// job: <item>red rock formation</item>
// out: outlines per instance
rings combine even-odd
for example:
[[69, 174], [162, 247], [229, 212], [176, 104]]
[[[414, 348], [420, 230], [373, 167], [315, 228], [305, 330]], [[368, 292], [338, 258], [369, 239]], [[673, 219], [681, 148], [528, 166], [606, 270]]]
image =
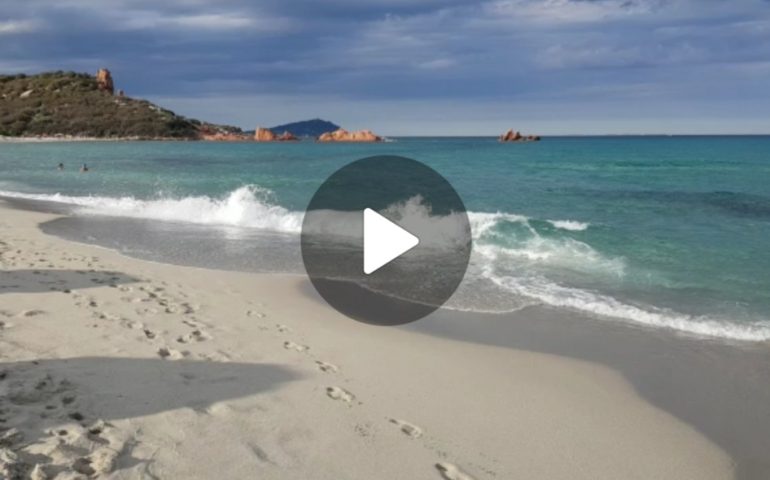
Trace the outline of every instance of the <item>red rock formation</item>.
[[248, 137], [241, 134], [224, 132], [206, 133], [201, 132], [199, 139], [205, 141], [245, 141], [250, 139]]
[[257, 127], [255, 131], [254, 140], [260, 142], [270, 142], [275, 141], [279, 138], [275, 133], [268, 129], [260, 127]]
[[337, 131], [324, 133], [318, 137], [317, 141], [322, 142], [377, 142], [382, 141], [382, 137], [379, 136], [368, 130], [365, 130], [353, 132], [349, 132], [343, 129], [338, 129]]
[[99, 69], [96, 75], [97, 87], [101, 91], [109, 92], [111, 95], [114, 94], [114, 86], [112, 77], [110, 71], [103, 68]]
[[539, 136], [530, 135], [525, 137], [520, 132], [510, 129], [502, 135], [498, 137], [498, 141], [503, 142], [516, 142], [537, 141], [541, 140]]
[[250, 137], [241, 133], [224, 128], [209, 124], [204, 124], [199, 127], [198, 139], [205, 141], [246, 141], [250, 139]]
[[279, 141], [298, 141], [299, 139], [289, 131], [284, 131], [281, 135], [277, 137], [278, 142]]

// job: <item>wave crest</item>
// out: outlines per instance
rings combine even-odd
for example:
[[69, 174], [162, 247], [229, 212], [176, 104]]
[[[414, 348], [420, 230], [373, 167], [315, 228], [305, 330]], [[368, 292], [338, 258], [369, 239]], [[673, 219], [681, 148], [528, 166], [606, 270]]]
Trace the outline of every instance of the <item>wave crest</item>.
[[76, 196], [37, 194], [27, 194], [15, 192], [0, 192], [0, 194], [8, 197], [64, 203], [77, 206], [77, 213], [181, 222], [209, 225], [234, 226], [254, 228], [287, 233], [299, 233], [302, 225], [302, 213], [292, 211], [270, 202], [271, 191], [253, 185], [248, 185], [239, 188], [220, 198], [205, 196], [192, 196], [175, 199], [167, 198], [144, 200], [131, 197]]

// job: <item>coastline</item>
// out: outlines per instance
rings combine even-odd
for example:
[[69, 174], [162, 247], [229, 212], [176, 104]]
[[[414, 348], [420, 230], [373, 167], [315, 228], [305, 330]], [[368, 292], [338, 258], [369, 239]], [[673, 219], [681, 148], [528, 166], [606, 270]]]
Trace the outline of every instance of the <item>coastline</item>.
[[[659, 341], [658, 336], [623, 328], [587, 326], [549, 310], [525, 310], [504, 318], [518, 347], [495, 344], [475, 322], [486, 317], [453, 313], [436, 315], [407, 328], [378, 328], [351, 322], [324, 305], [302, 277], [237, 273], [167, 265], [128, 258], [111, 251], [41, 234], [38, 224], [54, 219], [54, 215], [12, 209], [1, 201], [0, 244], [3, 275], [0, 285], [3, 388], [23, 393], [40, 377], [54, 379], [68, 394], [52, 388], [48, 398], [14, 404], [14, 421], [25, 437], [14, 444], [20, 465], [43, 453], [50, 465], [89, 465], [105, 474], [118, 469], [130, 478], [152, 473], [161, 478], [259, 475], [263, 478], [615, 478], [757, 478], [766, 462], [742, 467], [743, 460], [763, 461], [743, 451], [757, 430], [731, 442], [666, 403], [672, 391], [645, 391], [645, 382], [660, 366], [681, 361], [679, 340]], [[705, 357], [741, 356], [741, 350], [700, 341], [686, 354]], [[607, 352], [638, 354], [644, 348], [656, 362], [637, 361], [634, 370]], [[38, 418], [36, 413], [63, 395], [75, 395], [74, 405]], [[106, 451], [86, 428], [101, 420], [110, 425], [99, 434], [109, 447]], [[738, 379], [695, 375], [692, 382], [721, 386]], [[764, 411], [757, 412], [735, 428], [762, 427]], [[748, 379], [761, 383], [768, 372], [759, 367]], [[73, 444], [85, 449], [76, 459], [65, 446]], [[615, 343], [611, 349], [601, 349], [609, 337]]]
[[115, 142], [170, 141], [178, 142], [183, 141], [199, 141], [198, 139], [176, 138], [167, 137], [159, 138], [129, 137], [94, 137], [64, 136], [16, 137], [0, 136], [0, 143], [31, 143], [88, 142]]

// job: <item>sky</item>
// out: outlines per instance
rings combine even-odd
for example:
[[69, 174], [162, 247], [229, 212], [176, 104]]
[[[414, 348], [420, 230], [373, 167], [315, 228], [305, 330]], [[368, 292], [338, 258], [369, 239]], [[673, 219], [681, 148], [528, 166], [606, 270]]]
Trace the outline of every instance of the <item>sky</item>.
[[384, 135], [496, 135], [510, 128], [533, 134], [770, 133], [770, 0], [369, 0], [0, 0], [0, 73], [33, 73], [58, 69], [92, 72], [103, 66], [112, 71], [116, 86], [130, 96], [145, 98], [187, 116], [249, 129], [317, 117], [331, 120], [349, 129], [367, 128]]

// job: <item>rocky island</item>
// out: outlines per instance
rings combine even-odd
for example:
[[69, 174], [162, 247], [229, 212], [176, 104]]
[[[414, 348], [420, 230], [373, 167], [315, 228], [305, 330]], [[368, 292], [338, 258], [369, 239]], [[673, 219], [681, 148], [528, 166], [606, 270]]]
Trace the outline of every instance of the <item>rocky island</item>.
[[540, 141], [540, 136], [532, 135], [524, 136], [518, 131], [514, 131], [513, 129], [509, 129], [508, 131], [498, 137], [498, 141], [503, 143], [512, 142], [519, 142]]
[[318, 118], [306, 120], [280, 125], [268, 129], [277, 134], [281, 132], [288, 132], [297, 137], [302, 137], [315, 139], [325, 133], [335, 131], [341, 128], [340, 126], [332, 122]]
[[253, 140], [259, 142], [276, 142], [297, 141], [300, 139], [290, 132], [286, 131], [279, 135], [275, 133], [272, 129], [257, 127], [253, 136]]
[[379, 142], [383, 140], [381, 137], [368, 130], [349, 132], [346, 130], [341, 128], [333, 132], [324, 133], [318, 137], [317, 142]]

